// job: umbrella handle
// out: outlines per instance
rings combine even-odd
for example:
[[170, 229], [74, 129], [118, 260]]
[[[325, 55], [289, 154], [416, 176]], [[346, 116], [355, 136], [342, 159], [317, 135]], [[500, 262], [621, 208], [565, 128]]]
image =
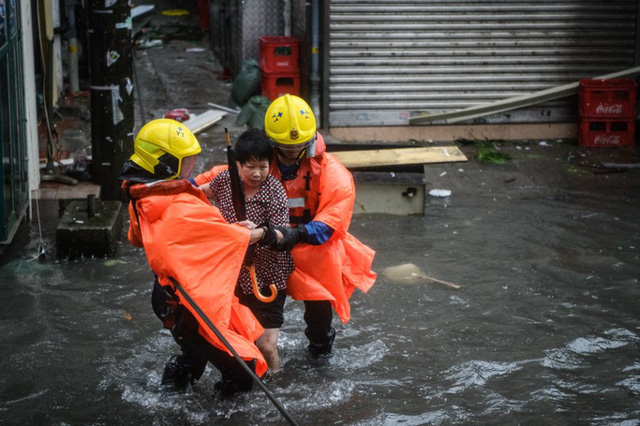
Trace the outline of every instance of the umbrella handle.
[[276, 297], [278, 293], [276, 286], [274, 284], [270, 284], [271, 295], [267, 297], [261, 294], [258, 285], [254, 266], [246, 266], [250, 274], [252, 284], [253, 292], [256, 298], [260, 301], [264, 303], [268, 303], [273, 301]]

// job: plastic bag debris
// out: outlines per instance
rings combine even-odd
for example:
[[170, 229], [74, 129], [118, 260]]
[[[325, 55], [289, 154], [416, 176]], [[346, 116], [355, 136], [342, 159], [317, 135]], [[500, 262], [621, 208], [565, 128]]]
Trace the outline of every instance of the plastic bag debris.
[[441, 189], [433, 189], [429, 191], [429, 195], [431, 196], [438, 197], [447, 197], [451, 195], [451, 190]]

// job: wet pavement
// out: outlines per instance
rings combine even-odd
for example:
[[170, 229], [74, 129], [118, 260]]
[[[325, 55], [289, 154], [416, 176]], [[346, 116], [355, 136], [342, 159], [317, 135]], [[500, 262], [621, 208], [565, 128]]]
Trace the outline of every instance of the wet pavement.
[[[427, 166], [427, 189], [449, 189], [450, 197], [427, 197], [425, 216], [356, 215], [350, 231], [377, 251], [374, 266], [380, 278], [368, 294], [356, 293], [352, 300], [353, 315], [350, 324], [335, 324], [338, 332], [333, 359], [313, 361], [306, 356], [301, 303], [287, 300], [281, 343], [282, 372], [265, 383], [299, 424], [396, 425], [500, 424], [597, 425], [640, 425], [640, 281], [640, 169], [605, 169], [601, 163], [638, 163], [636, 149], [585, 149], [568, 140], [497, 143], [496, 148], [512, 157], [504, 164], [484, 164], [475, 159], [478, 145], [460, 145], [471, 161]], [[3, 372], [0, 376], [0, 423], [5, 424], [222, 424], [231, 425], [286, 424], [283, 418], [259, 389], [233, 401], [218, 401], [211, 398], [218, 373], [209, 368], [196, 387], [183, 394], [165, 394], [158, 389], [163, 365], [178, 349], [150, 309], [151, 276], [144, 253], [122, 240], [114, 258], [55, 261], [55, 220], [24, 224], [1, 260], [0, 283]], [[163, 47], [137, 51], [135, 60], [147, 120], [174, 108], [206, 109], [206, 101], [225, 105], [231, 86], [215, 77], [222, 70], [209, 51], [187, 52], [190, 47], [207, 47], [203, 41], [172, 40]], [[202, 170], [223, 161], [223, 128], [228, 127], [234, 136], [245, 130], [234, 125], [235, 117], [228, 116], [199, 137], [204, 149], [197, 166]], [[413, 263], [425, 274], [463, 286], [458, 290], [428, 280], [388, 273], [389, 268]], [[41, 236], [48, 250], [45, 262], [36, 260]]]

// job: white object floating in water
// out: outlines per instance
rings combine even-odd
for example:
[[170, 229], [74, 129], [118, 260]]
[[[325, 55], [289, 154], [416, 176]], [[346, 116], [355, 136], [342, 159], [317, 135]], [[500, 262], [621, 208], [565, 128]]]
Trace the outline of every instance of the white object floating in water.
[[438, 197], [447, 197], [451, 195], [451, 190], [441, 189], [433, 189], [429, 191], [429, 195], [431, 196]]
[[399, 265], [386, 268], [382, 274], [387, 280], [401, 284], [419, 284], [428, 280], [443, 284], [455, 289], [461, 289], [460, 285], [428, 276], [423, 273], [417, 265], [409, 263]]
[[417, 284], [425, 282], [425, 279], [420, 275], [423, 275], [421, 270], [416, 265], [411, 263], [403, 264], [386, 268], [383, 272], [383, 276], [390, 281], [401, 284]]

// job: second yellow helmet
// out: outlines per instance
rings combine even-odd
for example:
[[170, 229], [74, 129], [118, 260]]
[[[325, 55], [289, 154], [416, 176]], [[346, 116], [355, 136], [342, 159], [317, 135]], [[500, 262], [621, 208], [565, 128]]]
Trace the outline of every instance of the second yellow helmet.
[[[132, 161], [144, 169], [160, 178], [171, 179], [179, 176], [183, 158], [201, 153], [201, 147], [194, 134], [180, 122], [169, 119], [156, 119], [144, 125], [137, 135], [134, 145], [134, 154], [130, 157]], [[169, 154], [171, 156], [166, 159], [165, 154]]]
[[265, 116], [265, 130], [267, 134], [277, 146], [288, 147], [293, 148], [301, 145], [305, 146], [313, 142], [317, 129], [316, 119], [309, 105], [302, 99], [294, 95], [287, 94], [275, 99], [270, 105]]

